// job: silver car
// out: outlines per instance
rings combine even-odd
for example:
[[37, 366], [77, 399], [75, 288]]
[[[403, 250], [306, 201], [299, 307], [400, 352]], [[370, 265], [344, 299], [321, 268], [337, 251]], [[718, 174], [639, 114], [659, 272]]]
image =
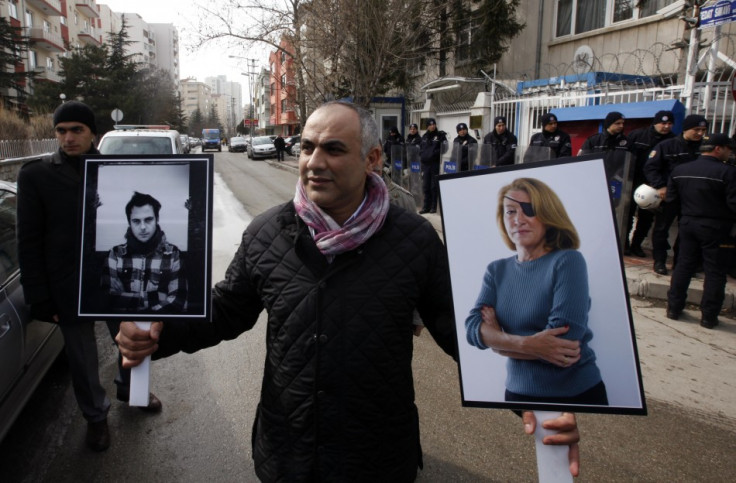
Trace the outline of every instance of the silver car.
[[0, 439], [1, 441], [44, 376], [63, 348], [63, 337], [57, 325], [30, 319], [29, 308], [25, 305], [20, 280], [16, 242], [15, 224], [16, 220], [16, 187], [14, 183], [0, 181]]
[[247, 157], [253, 159], [275, 157], [276, 155], [276, 149], [271, 138], [268, 136], [253, 137], [251, 143], [247, 147]]

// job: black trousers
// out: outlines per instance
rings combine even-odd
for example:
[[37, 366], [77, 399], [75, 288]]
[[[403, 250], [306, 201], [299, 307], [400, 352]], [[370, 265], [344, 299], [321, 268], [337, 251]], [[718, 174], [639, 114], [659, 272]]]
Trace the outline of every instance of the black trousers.
[[438, 188], [439, 163], [433, 163], [431, 164], [421, 164], [422, 178], [422, 184], [424, 199], [423, 210], [437, 210]]
[[[100, 382], [97, 343], [95, 335], [95, 322], [78, 321], [73, 323], [59, 323], [65, 342], [65, 351], [69, 365], [72, 383], [76, 399], [85, 419], [91, 422], [97, 422], [106, 419], [110, 404], [104, 388]], [[129, 391], [130, 379], [130, 369], [122, 369], [122, 358], [118, 352], [118, 372], [115, 381], [121, 394], [127, 395]], [[119, 323], [108, 322], [108, 329], [113, 337], [118, 333]]]
[[[634, 226], [634, 216], [636, 216], [636, 226], [631, 237], [630, 247], [640, 247], [643, 242], [646, 238], [649, 231], [653, 223], [654, 217], [654, 213], [648, 210], [643, 209], [639, 207], [632, 198], [629, 207], [629, 212], [627, 216], [627, 228], [626, 232], [627, 236], [631, 231]], [[627, 237], [626, 241], [628, 246], [629, 239]]]
[[662, 211], [656, 214], [654, 220], [654, 226], [652, 236], [653, 255], [655, 262], [666, 262], [667, 250], [671, 248], [668, 239], [669, 231], [673, 222], [678, 215], [677, 207], [669, 203], [661, 203]]
[[276, 150], [277, 154], [277, 161], [283, 161], [284, 159], [284, 153], [285, 151], [286, 150], [277, 148]]
[[670, 310], [681, 312], [685, 307], [688, 287], [701, 259], [705, 278], [701, 303], [701, 311], [704, 318], [711, 320], [718, 316], [723, 303], [726, 283], [726, 273], [732, 250], [731, 240], [729, 236], [731, 225], [726, 223], [719, 227], [711, 223], [694, 218], [686, 217], [679, 222], [679, 250], [677, 263], [674, 269], [668, 294], [668, 306]]

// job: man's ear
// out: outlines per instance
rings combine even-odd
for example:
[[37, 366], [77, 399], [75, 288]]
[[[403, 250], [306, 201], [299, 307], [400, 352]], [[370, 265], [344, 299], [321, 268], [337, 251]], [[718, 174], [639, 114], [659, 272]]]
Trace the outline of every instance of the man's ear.
[[369, 152], [366, 158], [366, 171], [367, 173], [381, 170], [383, 162], [382, 155], [382, 148], [379, 146], [374, 146]]

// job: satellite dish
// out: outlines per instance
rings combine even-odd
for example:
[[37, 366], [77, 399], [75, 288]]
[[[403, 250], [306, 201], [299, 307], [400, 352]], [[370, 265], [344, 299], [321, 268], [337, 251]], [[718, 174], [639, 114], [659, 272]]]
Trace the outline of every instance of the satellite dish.
[[572, 62], [574, 71], [578, 74], [582, 74], [590, 72], [593, 68], [594, 54], [590, 46], [586, 45], [582, 45], [575, 51]]

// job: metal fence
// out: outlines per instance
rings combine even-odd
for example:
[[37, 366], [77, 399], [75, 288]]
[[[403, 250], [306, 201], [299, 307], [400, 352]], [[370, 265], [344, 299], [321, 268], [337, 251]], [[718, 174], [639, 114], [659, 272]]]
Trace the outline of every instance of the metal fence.
[[58, 141], [54, 138], [48, 139], [24, 140], [0, 140], [0, 159], [15, 158], [30, 156], [56, 151], [58, 147]]
[[[541, 115], [553, 109], [560, 108], [666, 100], [680, 99], [685, 86], [676, 85], [664, 87], [653, 87], [625, 90], [590, 92], [571, 91], [567, 92], [559, 92], [549, 95], [511, 97], [493, 101], [491, 110], [495, 116], [502, 115], [507, 117], [509, 126], [517, 125], [517, 133], [519, 147], [528, 146], [532, 135], [542, 130], [539, 121]], [[736, 126], [736, 106], [731, 82], [720, 81], [697, 83], [694, 88], [690, 111], [686, 114], [700, 114], [708, 119], [711, 131], [732, 134]], [[516, 152], [520, 157], [523, 153]]]

